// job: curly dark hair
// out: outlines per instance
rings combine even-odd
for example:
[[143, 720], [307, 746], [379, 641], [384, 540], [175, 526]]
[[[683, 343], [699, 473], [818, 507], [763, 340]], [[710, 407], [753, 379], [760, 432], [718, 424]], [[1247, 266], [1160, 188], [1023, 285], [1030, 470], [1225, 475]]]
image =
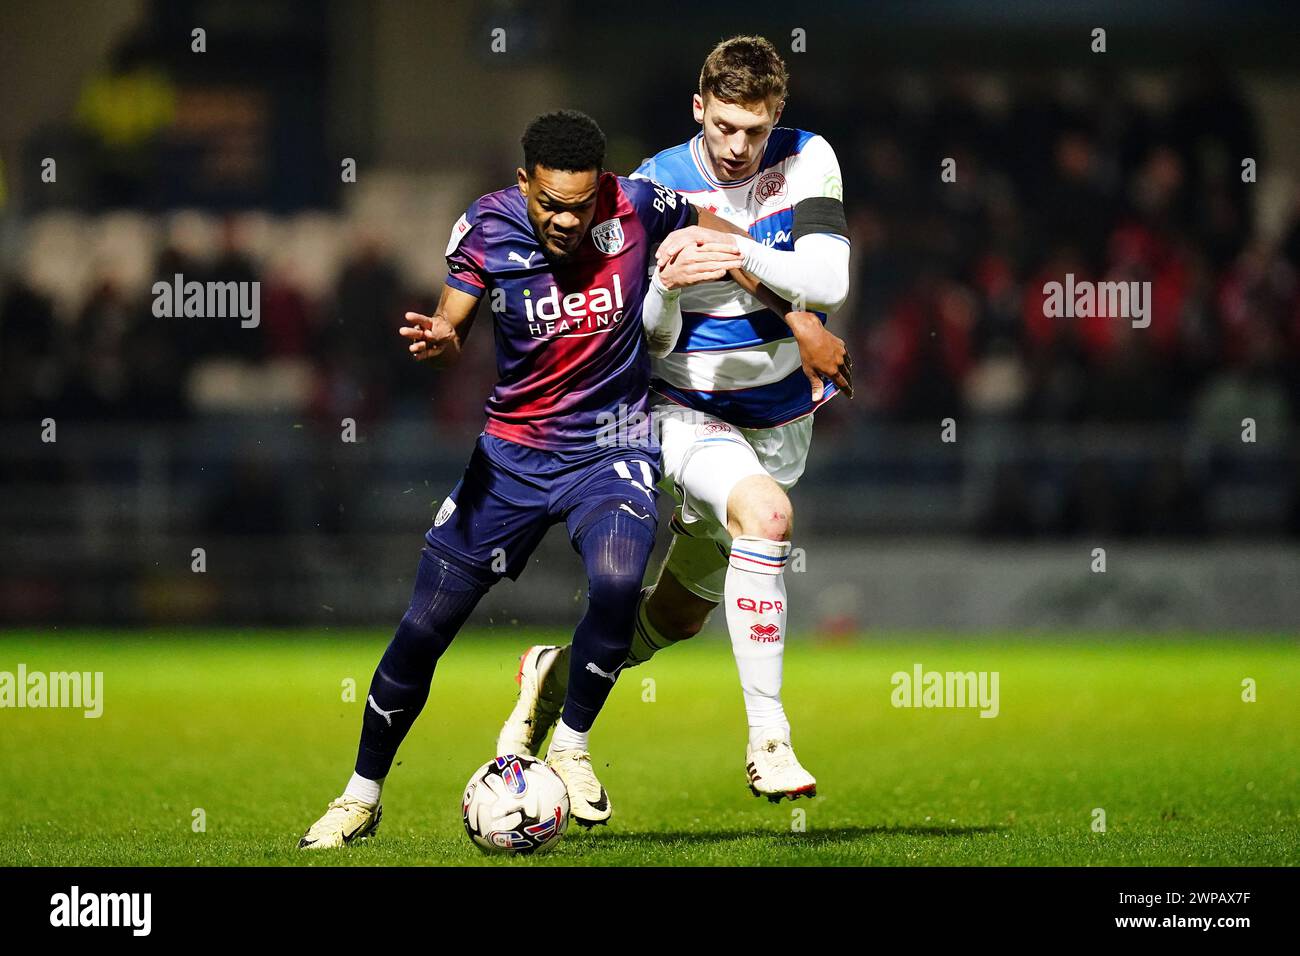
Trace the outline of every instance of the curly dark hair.
[[575, 110], [560, 110], [539, 115], [528, 124], [521, 140], [523, 146], [526, 172], [531, 176], [538, 165], [551, 169], [572, 172], [603, 169], [606, 142], [604, 134], [594, 120], [586, 114]]

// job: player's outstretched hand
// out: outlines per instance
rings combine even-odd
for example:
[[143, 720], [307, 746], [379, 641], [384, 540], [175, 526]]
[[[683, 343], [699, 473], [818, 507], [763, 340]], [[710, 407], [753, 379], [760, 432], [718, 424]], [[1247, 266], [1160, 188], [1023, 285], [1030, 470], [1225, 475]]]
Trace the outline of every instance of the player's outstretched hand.
[[666, 262], [671, 261], [687, 248], [709, 244], [720, 244], [728, 250], [739, 254], [739, 248], [734, 236], [727, 233], [698, 226], [689, 226], [672, 232], [666, 237], [657, 249], [656, 256], [658, 266], [662, 268]]
[[852, 373], [852, 361], [844, 341], [824, 327], [817, 315], [810, 312], [794, 312], [786, 316], [799, 348], [802, 367], [811, 384], [812, 399], [815, 403], [822, 399], [824, 392], [823, 377], [830, 378], [849, 398], [853, 398]]
[[399, 328], [399, 334], [409, 340], [408, 350], [417, 361], [434, 358], [442, 355], [449, 350], [455, 351], [458, 345], [458, 336], [451, 323], [440, 315], [428, 316], [412, 312], [406, 312], [405, 319], [408, 324]]
[[678, 289], [726, 277], [730, 270], [742, 268], [743, 258], [734, 242], [726, 243], [705, 242], [701, 244], [689, 243], [670, 258], [661, 262], [658, 274], [660, 282], [669, 290]]

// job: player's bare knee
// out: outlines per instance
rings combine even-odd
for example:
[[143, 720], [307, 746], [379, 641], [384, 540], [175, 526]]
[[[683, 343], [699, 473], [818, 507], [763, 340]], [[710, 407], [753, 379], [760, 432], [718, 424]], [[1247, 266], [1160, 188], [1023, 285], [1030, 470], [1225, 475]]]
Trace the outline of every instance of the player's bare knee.
[[793, 529], [793, 510], [791, 502], [783, 489], [772, 478], [765, 476], [753, 476], [737, 484], [728, 500], [728, 528], [733, 537], [744, 535], [776, 541], [790, 541]]

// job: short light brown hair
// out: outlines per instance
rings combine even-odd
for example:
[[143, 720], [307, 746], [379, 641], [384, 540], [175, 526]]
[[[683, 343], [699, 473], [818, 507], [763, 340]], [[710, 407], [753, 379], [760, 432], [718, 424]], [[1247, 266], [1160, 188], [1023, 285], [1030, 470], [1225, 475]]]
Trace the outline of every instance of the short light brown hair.
[[702, 97], [710, 95], [723, 102], [742, 105], [768, 101], [774, 97], [781, 103], [786, 99], [788, 76], [784, 62], [771, 42], [760, 36], [736, 36], [719, 42], [708, 55], [700, 73], [699, 90]]

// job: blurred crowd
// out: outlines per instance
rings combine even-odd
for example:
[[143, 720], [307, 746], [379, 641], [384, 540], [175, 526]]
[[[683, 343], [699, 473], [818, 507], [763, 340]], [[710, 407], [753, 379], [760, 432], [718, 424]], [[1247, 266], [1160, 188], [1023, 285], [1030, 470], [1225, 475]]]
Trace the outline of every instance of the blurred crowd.
[[159, 318], [154, 316], [152, 287], [128, 288], [110, 275], [96, 276], [69, 318], [61, 318], [53, 296], [43, 295], [21, 280], [8, 282], [0, 306], [0, 412], [10, 420], [37, 414], [76, 420], [174, 421], [206, 414], [283, 412], [334, 421], [347, 416], [366, 422], [391, 414], [402, 395], [438, 394], [438, 415], [466, 415], [448, 378], [435, 376], [411, 363], [396, 332], [405, 310], [432, 311], [433, 295], [411, 291], [394, 263], [372, 242], [354, 250], [324, 293], [313, 295], [284, 272], [266, 271], [237, 244], [233, 220], [226, 223], [216, 255], [200, 259], [170, 244], [161, 250], [149, 274], [171, 285], [176, 274], [187, 282], [260, 282], [258, 325], [235, 318]]
[[[1300, 410], [1300, 205], [1286, 206], [1268, 231], [1260, 223], [1259, 183], [1243, 182], [1243, 160], [1253, 159], [1262, 179], [1273, 158], [1263, 155], [1258, 115], [1229, 78], [1209, 69], [1170, 83], [1164, 96], [1144, 99], [1119, 79], [1045, 76], [995, 83], [872, 78], [868, 97], [796, 87], [784, 123], [820, 131], [838, 148], [852, 233], [854, 281], [850, 302], [832, 322], [854, 352], [859, 398], [826, 406], [822, 434], [879, 422], [937, 423], [943, 418], [1035, 424], [1156, 423], [1229, 450], [1241, 447], [1242, 418], [1258, 422], [1257, 445], [1283, 447]], [[287, 412], [328, 422], [428, 415], [441, 424], [474, 427], [495, 374], [490, 331], [481, 321], [461, 367], [439, 374], [410, 361], [395, 331], [405, 310], [432, 311], [438, 277], [410, 274], [380, 229], [350, 242], [324, 282], [302, 283], [291, 268], [274, 268], [242, 242], [238, 215], [221, 220], [212, 249], [200, 256], [161, 232], [156, 255], [133, 286], [110, 273], [92, 275], [72, 301], [58, 301], [13, 262], [0, 283], [0, 421], [48, 415], [92, 420], [175, 421], [209, 414]], [[1156, 527], [1117, 517], [1096, 462], [1081, 467], [1074, 500], [1062, 499], [1050, 522], [1057, 532], [1113, 523], [1137, 531], [1195, 533], [1204, 528], [1203, 488], [1177, 455], [1147, 475]], [[262, 283], [259, 327], [242, 329], [237, 320], [155, 319], [150, 283], [180, 273], [188, 280]], [[1135, 329], [1125, 318], [1047, 318], [1043, 286], [1069, 273], [1079, 280], [1150, 282], [1151, 326]], [[997, 479], [983, 523], [991, 532], [1031, 534], [1043, 526], [1029, 508], [1031, 476], [1009, 464]], [[656, 108], [641, 141], [647, 154], [689, 135], [678, 105]], [[454, 215], [426, 232], [436, 246]]]
[[[855, 292], [850, 331], [856, 351], [871, 361], [863, 367], [872, 411], [897, 419], [933, 421], [945, 415], [995, 415], [1042, 422], [1192, 421], [1214, 419], [1240, 404], [1282, 426], [1300, 410], [1300, 204], [1292, 207], [1280, 237], [1264, 238], [1256, 221], [1259, 184], [1243, 182], [1243, 159], [1267, 169], [1254, 112], [1227, 77], [1206, 73], [1176, 84], [1162, 110], [1143, 107], [1121, 87], [1049, 77], [1021, 84], [1016, 95], [980, 106], [981, 90], [954, 83], [933, 91], [922, 109], [905, 94], [863, 101], [864, 118], [840, 140], [854, 231]], [[1068, 274], [1079, 280], [1150, 282], [1152, 303], [1149, 328], [1139, 329], [1120, 318], [1065, 319], [1044, 316], [1044, 285]], [[954, 159], [955, 182], [940, 181], [940, 158]]]
[[[1242, 182], [1244, 158], [1267, 170], [1252, 109], [1227, 78], [1210, 73], [1181, 83], [1160, 111], [1096, 80], [1073, 88], [1060, 76], [1002, 88], [995, 97], [955, 81], [918, 90], [899, 80], [876, 82], [881, 94], [854, 100], [852, 113], [819, 96], [792, 103], [786, 120], [823, 132], [839, 150], [853, 233], [854, 297], [833, 323], [853, 345], [865, 398], [853, 413], [891, 420], [932, 421], [948, 415], [996, 415], [1042, 421], [1189, 421], [1246, 403], [1265, 415], [1294, 417], [1300, 397], [1300, 204], [1291, 210], [1280, 236], [1263, 237], [1256, 225], [1255, 183]], [[163, 242], [148, 273], [152, 277], [262, 282], [262, 326], [252, 331], [209, 322], [154, 319], [149, 288], [125, 288], [108, 276], [84, 283], [83, 299], [59, 322], [54, 304], [9, 269], [0, 306], [1, 414], [26, 415], [33, 403], [74, 415], [175, 418], [202, 410], [192, 380], [209, 361], [232, 359], [255, 364], [291, 358], [308, 362], [314, 384], [311, 405], [333, 414], [334, 393], [372, 415], [388, 415], [408, 387], [438, 395], [438, 408], [460, 415], [466, 381], [412, 373], [391, 331], [406, 308], [428, 306], [434, 277], [406, 277], [379, 235], [347, 251], [326, 287], [307, 291], [239, 247], [238, 216], [229, 219], [216, 248], [202, 262]], [[1045, 318], [1042, 286], [1069, 273], [1079, 280], [1151, 282], [1151, 327], [1137, 330], [1118, 318]], [[480, 394], [490, 385], [491, 362], [480, 362], [484, 378], [467, 391]], [[663, 109], [656, 125], [683, 132]]]

